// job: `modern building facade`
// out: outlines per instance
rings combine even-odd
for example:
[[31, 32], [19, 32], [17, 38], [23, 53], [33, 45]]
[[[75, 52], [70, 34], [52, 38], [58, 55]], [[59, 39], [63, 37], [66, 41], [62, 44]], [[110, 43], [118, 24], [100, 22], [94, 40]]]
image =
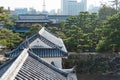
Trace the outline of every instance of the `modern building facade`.
[[28, 13], [28, 9], [26, 8], [16, 8], [14, 12], [14, 14], [18, 15], [21, 14], [27, 14]]
[[98, 12], [100, 8], [99, 6], [90, 5], [88, 11], [92, 13], [98, 13]]
[[87, 0], [81, 0], [81, 2], [77, 2], [77, 0], [61, 0], [61, 11], [62, 15], [78, 15], [80, 11], [81, 12], [88, 10], [87, 9]]
[[62, 69], [62, 58], [67, 58], [68, 54], [68, 53], [64, 44], [61, 38], [55, 36], [49, 32], [44, 28], [42, 28], [39, 32], [30, 37], [24, 41], [16, 48], [13, 51], [6, 53], [6, 56], [12, 58], [10, 61], [5, 64], [4, 63], [1, 67], [0, 65], [0, 80], [77, 80], [76, 74], [74, 68], [70, 69]]
[[87, 11], [87, 0], [81, 0], [80, 5], [81, 9], [80, 7], [81, 11]]

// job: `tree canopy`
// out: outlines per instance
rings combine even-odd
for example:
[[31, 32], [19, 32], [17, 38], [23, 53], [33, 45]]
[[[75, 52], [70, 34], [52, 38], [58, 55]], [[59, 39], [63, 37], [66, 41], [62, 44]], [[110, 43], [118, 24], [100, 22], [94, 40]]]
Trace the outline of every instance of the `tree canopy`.
[[40, 24], [34, 24], [30, 26], [30, 32], [26, 32], [25, 35], [25, 36], [29, 36], [34, 34], [39, 31], [42, 27]]
[[99, 18], [103, 20], [106, 20], [108, 16], [112, 16], [112, 15], [116, 14], [116, 10], [112, 7], [104, 5], [100, 8], [99, 13]]
[[7, 10], [6, 10], [2, 7], [0, 7], [0, 24], [3, 24], [5, 26], [12, 26], [13, 24], [9, 18], [9, 16], [10, 12]]
[[[106, 14], [106, 16], [112, 16], [111, 17], [107, 19], [107, 17], [105, 19], [101, 19], [97, 13], [81, 12], [79, 15], [75, 16], [70, 16], [64, 23], [62, 20], [60, 27], [62, 29], [58, 29], [54, 27], [50, 28], [56, 33], [63, 38], [63, 39], [68, 50], [69, 51], [83, 52], [90, 51], [94, 52], [95, 51], [102, 51], [102, 52], [111, 50], [112, 52], [117, 51], [119, 51], [119, 44], [120, 37], [119, 39], [120, 34], [119, 29], [120, 18], [119, 16], [120, 14], [114, 15], [116, 13], [110, 14], [112, 15]], [[108, 7], [107, 9], [109, 9]], [[111, 7], [110, 9], [112, 9]], [[100, 14], [102, 14], [101, 12]]]
[[5, 28], [1, 28], [3, 29], [0, 29], [0, 45], [4, 46], [9, 49], [11, 49], [18, 45], [22, 40], [22, 38], [21, 38], [19, 33], [13, 33], [12, 31]]
[[117, 13], [119, 14], [115, 14], [114, 16], [109, 17], [105, 23], [105, 25], [103, 27], [102, 32], [103, 36], [101, 41], [100, 39], [97, 49], [98, 51], [101, 50], [99, 51], [104, 50], [102, 51], [107, 50], [107, 51], [110, 50], [114, 52], [115, 50], [116, 52], [120, 51], [120, 13]]

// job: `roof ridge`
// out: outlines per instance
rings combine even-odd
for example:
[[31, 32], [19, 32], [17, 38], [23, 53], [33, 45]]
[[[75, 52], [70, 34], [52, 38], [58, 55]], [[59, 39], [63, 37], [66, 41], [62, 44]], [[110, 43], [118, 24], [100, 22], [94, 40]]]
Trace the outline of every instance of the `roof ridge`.
[[[14, 77], [14, 78], [19, 69], [21, 68], [22, 65], [22, 66], [28, 55], [28, 54], [25, 53], [27, 51], [27, 49], [25, 49], [22, 51], [22, 54], [20, 54], [19, 56], [13, 59], [14, 60], [13, 63], [11, 63], [9, 62], [9, 64], [8, 65], [11, 64], [11, 65], [8, 67], [8, 69], [6, 69], [5, 73], [3, 73], [3, 75], [1, 77], [2, 80], [8, 80], [9, 79], [9, 80], [13, 80]], [[14, 59], [15, 59], [15, 60]], [[4, 70], [4, 69], [3, 69]], [[12, 75], [12, 76], [11, 76]]]
[[[68, 53], [60, 49], [61, 47], [60, 46], [55, 44], [47, 39], [41, 35], [39, 36], [41, 36], [49, 42], [54, 45], [56, 46], [54, 47], [65, 53]], [[43, 40], [43, 42], [44, 42], [44, 41]], [[45, 44], [46, 44], [46, 43], [45, 42]], [[52, 46], [51, 45], [51, 47], [52, 47]]]
[[[61, 46], [57, 45], [50, 41], [40, 34], [39, 36], [40, 36], [46, 40], [47, 41], [54, 45], [55, 47], [59, 47]], [[43, 42], [44, 42], [44, 41], [43, 40]], [[45, 42], [45, 44], [46, 44], [46, 43]]]
[[[27, 44], [27, 45], [23, 47], [26, 48], [28, 47], [28, 46], [27, 42], [28, 44], [27, 40], [25, 40], [21, 43], [20, 44], [20, 45], [19, 45], [14, 49], [11, 51], [5, 53], [5, 56], [8, 57], [9, 55], [10, 54], [11, 54], [17, 51], [18, 50], [20, 50], [21, 45], [23, 46], [23, 44]], [[39, 34], [37, 33], [35, 34], [30, 37], [29, 38], [29, 39]], [[20, 54], [16, 55], [17, 56]]]
[[52, 32], [52, 30], [49, 30], [45, 27], [44, 29], [49, 33], [56, 37], [61, 39], [59, 36]]
[[7, 64], [15, 60], [16, 60], [17, 57], [16, 57], [14, 58], [13, 58], [6, 62], [1, 65], [0, 64], [0, 69], [7, 65], [9, 65]]
[[[68, 53], [64, 51], [60, 48], [62, 47], [54, 43], [47, 39], [38, 32], [36, 33], [22, 42], [19, 46], [11, 51], [6, 53], [6, 56], [10, 57], [14, 57], [19, 55], [20, 51], [26, 48], [29, 48], [29, 44], [33, 41], [38, 38], [39, 39], [44, 43], [49, 46], [53, 48], [56, 48], [64, 53]], [[11, 54], [15, 54], [16, 55], [11, 55]], [[43, 27], [42, 31], [44, 29]]]
[[40, 57], [36, 55], [32, 52], [28, 50], [29, 55], [33, 57], [33, 58], [37, 60], [48, 67], [56, 71], [62, 75], [66, 77], [67, 77], [68, 73], [65, 72], [59, 69], [58, 69], [55, 67], [49, 64], [41, 59], [40, 58]]

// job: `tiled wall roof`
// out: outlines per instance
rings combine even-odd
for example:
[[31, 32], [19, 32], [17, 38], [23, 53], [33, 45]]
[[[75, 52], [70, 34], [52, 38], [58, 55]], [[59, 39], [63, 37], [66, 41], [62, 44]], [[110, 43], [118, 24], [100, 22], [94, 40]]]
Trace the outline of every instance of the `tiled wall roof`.
[[64, 43], [63, 43], [61, 38], [57, 38], [57, 37], [51, 34], [45, 30], [41, 29], [43, 30], [41, 30], [42, 32], [37, 33], [27, 39], [20, 44], [17, 48], [10, 52], [6, 53], [6, 56], [9, 57], [15, 57], [19, 55], [21, 51], [25, 48], [28, 48], [29, 47], [29, 43], [30, 45], [34, 40], [38, 38], [39, 39], [44, 43], [49, 46], [53, 48], [51, 49], [43, 48], [45, 49], [41, 48], [43, 49], [37, 48], [36, 49], [34, 48], [32, 49], [34, 53], [38, 55], [39, 56], [44, 58], [45, 57], [67, 57], [68, 55], [68, 54], [64, 45]]

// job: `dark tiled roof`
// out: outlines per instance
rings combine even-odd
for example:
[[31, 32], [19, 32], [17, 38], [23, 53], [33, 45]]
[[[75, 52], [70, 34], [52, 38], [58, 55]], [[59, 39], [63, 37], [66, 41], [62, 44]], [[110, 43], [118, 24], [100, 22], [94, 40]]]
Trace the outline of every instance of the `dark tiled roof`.
[[5, 73], [8, 68], [12, 65], [16, 58], [14, 58], [10, 60], [0, 66], [0, 77]]
[[31, 30], [13, 30], [16, 32], [20, 33], [25, 32], [29, 32]]
[[56, 45], [60, 47], [61, 49], [62, 50], [66, 52], [67, 52], [67, 51], [63, 42], [61, 38], [56, 36], [52, 34], [50, 34], [52, 33], [47, 30], [43, 28], [39, 31], [40, 36], [41, 35], [46, 39], [53, 43], [55, 44], [53, 45]]
[[20, 23], [25, 22], [31, 23], [29, 22], [33, 23], [37, 23], [36, 22], [41, 23], [45, 22], [44, 23], [48, 22], [48, 23], [52, 21], [46, 19], [42, 19], [40, 20], [17, 20], [16, 23], [20, 22], [18, 23], [22, 22]]
[[68, 56], [66, 53], [57, 48], [33, 48], [30, 50], [38, 56], [42, 58], [53, 57], [61, 57]]
[[[53, 48], [54, 49], [48, 48], [49, 49], [44, 48], [46, 49], [41, 48], [43, 49], [38, 48], [40, 49], [36, 48], [38, 49], [33, 49], [33, 50], [38, 56], [43, 57], [67, 57], [68, 55], [68, 53], [67, 53], [64, 45], [61, 39], [54, 36], [50, 34], [49, 36], [49, 33], [46, 31], [45, 30], [42, 34], [38, 33], [37, 33], [30, 37], [26, 40], [21, 43], [17, 48], [10, 52], [6, 53], [6, 56], [11, 57], [15, 57], [19, 55], [21, 51], [25, 48], [28, 48], [30, 43], [31, 43], [36, 39], [38, 38], [39, 39], [44, 43], [49, 46]], [[49, 52], [50, 50], [50, 54], [49, 55], [45, 55]]]
[[[60, 70], [54, 66], [50, 64], [49, 64], [41, 59], [39, 58], [41, 57], [39, 57], [34, 54], [33, 53], [33, 52], [27, 50], [23, 50], [25, 51], [21, 51], [23, 52], [17, 57], [5, 64], [1, 67], [0, 68], [0, 78], [4, 79], [8, 80], [10, 76], [13, 78], [15, 79], [13, 80], [67, 80], [68, 73], [64, 72], [61, 70]], [[10, 71], [9, 70], [11, 71], [11, 73], [7, 75], [3, 73]], [[20, 58], [23, 56], [28, 56], [26, 57]], [[21, 59], [25, 59], [22, 61], [21, 63]], [[5, 77], [3, 78], [3, 76], [7, 76]], [[18, 66], [23, 65], [20, 67]], [[10, 67], [11, 69], [11, 70], [9, 69]], [[15, 75], [10, 75], [13, 74]], [[14, 67], [13, 65], [14, 63]], [[15, 70], [14, 68], [15, 66]], [[17, 73], [16, 71], [17, 69]]]
[[30, 79], [34, 80], [36, 79], [43, 80], [49, 80], [47, 79], [52, 80], [66, 80], [67, 75], [68, 74], [62, 71], [47, 63], [43, 61], [38, 57], [30, 53], [23, 65], [19, 71], [16, 77], [14, 78], [18, 80], [21, 79], [19, 80], [25, 79], [27, 79], [32, 80]]
[[19, 20], [35, 20], [48, 19], [47, 15], [45, 14], [20, 14], [18, 17]]

